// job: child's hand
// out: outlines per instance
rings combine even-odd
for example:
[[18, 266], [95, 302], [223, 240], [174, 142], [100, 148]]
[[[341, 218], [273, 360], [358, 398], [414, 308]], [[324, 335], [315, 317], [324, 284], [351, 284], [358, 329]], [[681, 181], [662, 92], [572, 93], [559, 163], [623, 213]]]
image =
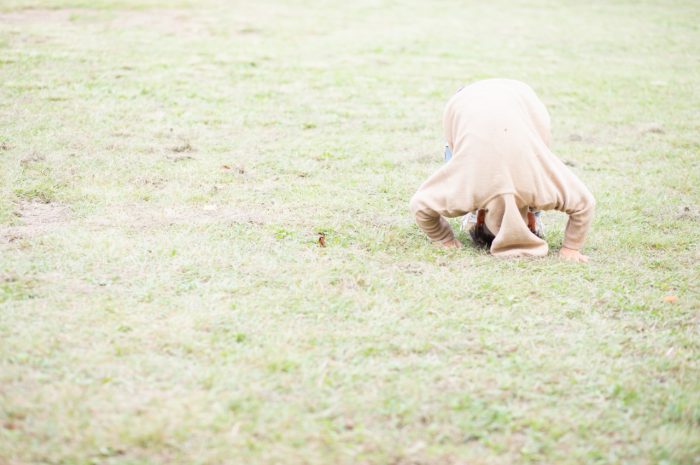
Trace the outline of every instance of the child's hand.
[[587, 263], [589, 257], [580, 253], [578, 250], [571, 249], [564, 247], [560, 248], [559, 257], [565, 260], [583, 263]]
[[440, 247], [447, 248], [458, 248], [456, 249], [462, 248], [462, 244], [459, 240], [455, 239], [454, 239], [444, 242], [437, 242], [433, 243]]

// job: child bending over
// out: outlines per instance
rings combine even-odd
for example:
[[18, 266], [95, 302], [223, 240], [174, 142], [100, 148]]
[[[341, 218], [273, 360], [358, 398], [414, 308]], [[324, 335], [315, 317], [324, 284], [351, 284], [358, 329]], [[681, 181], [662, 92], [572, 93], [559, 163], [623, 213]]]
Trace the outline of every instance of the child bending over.
[[503, 79], [491, 79], [467, 85], [448, 101], [444, 116], [448, 161], [422, 184], [409, 203], [419, 227], [437, 244], [446, 247], [462, 247], [445, 218], [467, 215], [464, 222], [475, 242], [489, 246], [492, 254], [499, 257], [541, 256], [548, 254], [548, 244], [543, 240], [539, 219], [539, 210], [559, 210], [569, 215], [560, 258], [585, 263], [589, 258], [580, 252], [593, 218], [595, 201], [591, 193], [572, 171], [550, 151], [550, 117], [544, 105], [529, 86], [521, 82]]

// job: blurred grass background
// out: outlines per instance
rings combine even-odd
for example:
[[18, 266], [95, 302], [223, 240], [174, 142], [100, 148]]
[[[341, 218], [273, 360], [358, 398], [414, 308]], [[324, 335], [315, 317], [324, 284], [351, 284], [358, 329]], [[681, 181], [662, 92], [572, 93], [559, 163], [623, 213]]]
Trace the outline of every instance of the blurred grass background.
[[[235, 1], [171, 2], [134, 0], [121, 2], [3, 1], [0, 9], [0, 462], [70, 464], [358, 463], [377, 464], [644, 463], [694, 464], [700, 455], [700, 384], [698, 331], [699, 135], [700, 7], [693, 1], [550, 2]], [[414, 225], [407, 208], [408, 198], [442, 160], [442, 109], [449, 96], [466, 82], [496, 76], [524, 80], [534, 87], [553, 115], [554, 150], [586, 182], [598, 200], [598, 214], [586, 248], [594, 262], [584, 267], [547, 259], [501, 261], [470, 247], [458, 252], [436, 251]], [[551, 248], [560, 247], [565, 216], [550, 212], [545, 218]], [[327, 248], [318, 247], [319, 231], [326, 235]]]

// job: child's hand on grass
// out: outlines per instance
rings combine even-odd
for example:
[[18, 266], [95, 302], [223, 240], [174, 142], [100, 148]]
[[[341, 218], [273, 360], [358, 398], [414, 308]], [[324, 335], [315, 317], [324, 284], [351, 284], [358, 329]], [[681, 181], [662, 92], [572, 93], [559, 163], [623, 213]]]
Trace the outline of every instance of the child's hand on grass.
[[587, 263], [589, 257], [580, 253], [578, 250], [570, 249], [566, 247], [562, 247], [559, 253], [559, 257], [564, 260], [582, 263]]
[[435, 242], [436, 245], [443, 248], [458, 248], [456, 249], [462, 248], [462, 244], [459, 240], [455, 239], [451, 239], [451, 240], [443, 242]]

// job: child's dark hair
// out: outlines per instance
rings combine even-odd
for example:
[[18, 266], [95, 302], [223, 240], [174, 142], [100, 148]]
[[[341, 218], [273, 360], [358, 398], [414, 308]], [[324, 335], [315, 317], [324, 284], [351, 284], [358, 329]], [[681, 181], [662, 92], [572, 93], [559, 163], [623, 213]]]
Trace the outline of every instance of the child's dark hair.
[[474, 244], [480, 247], [490, 248], [495, 237], [486, 226], [485, 219], [486, 210], [480, 208], [477, 212], [477, 218], [476, 225], [470, 229], [470, 235]]
[[494, 239], [495, 239], [494, 235], [486, 228], [485, 224], [476, 224], [469, 232], [473, 243], [479, 247], [490, 248]]

